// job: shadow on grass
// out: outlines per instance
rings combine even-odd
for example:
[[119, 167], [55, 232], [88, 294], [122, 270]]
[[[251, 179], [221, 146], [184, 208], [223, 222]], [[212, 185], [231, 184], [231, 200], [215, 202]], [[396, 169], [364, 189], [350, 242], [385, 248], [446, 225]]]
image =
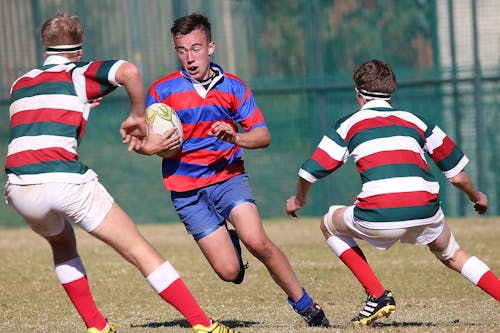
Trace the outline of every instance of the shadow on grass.
[[[186, 320], [179, 319], [179, 320], [170, 321], [166, 322], [157, 322], [147, 323], [143, 324], [131, 325], [132, 328], [149, 328], [172, 327], [176, 327], [189, 328], [191, 327]], [[251, 321], [229, 320], [225, 320], [223, 321], [219, 321], [223, 324], [229, 327], [251, 327], [256, 325], [260, 325], [262, 323]]]
[[[373, 323], [370, 327], [377, 328], [400, 327], [437, 327], [450, 325], [459, 324], [459, 320], [457, 319], [452, 321], [444, 323], [440, 322], [388, 322], [384, 323], [378, 322]], [[143, 324], [131, 325], [132, 328], [151, 328], [172, 327], [176, 327], [189, 328], [191, 327], [186, 320], [179, 319], [179, 320], [170, 321], [166, 322], [157, 322], [147, 323]], [[229, 327], [246, 327], [261, 326], [262, 323], [251, 321], [229, 320], [220, 322]], [[330, 327], [339, 329], [346, 328], [346, 325], [338, 324], [334, 324]], [[476, 324], [464, 324], [470, 326], [476, 326]], [[347, 325], [348, 327], [352, 327], [351, 325]]]
[[[434, 327], [443, 326], [443, 324], [448, 325], [460, 324], [459, 323], [459, 319], [455, 319], [455, 320], [448, 322], [444, 323], [436, 322], [397, 322], [383, 323], [377, 322], [373, 323], [372, 327], [382, 327], [380, 328], [387, 327]], [[464, 324], [467, 325], [474, 326], [477, 324]]]

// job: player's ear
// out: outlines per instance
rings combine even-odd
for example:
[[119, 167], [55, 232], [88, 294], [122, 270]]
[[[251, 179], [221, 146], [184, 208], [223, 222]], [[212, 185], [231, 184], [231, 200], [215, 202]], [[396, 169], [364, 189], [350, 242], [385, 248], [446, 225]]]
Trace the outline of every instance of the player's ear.
[[216, 45], [215, 41], [210, 41], [208, 47], [208, 54], [211, 55], [215, 52]]

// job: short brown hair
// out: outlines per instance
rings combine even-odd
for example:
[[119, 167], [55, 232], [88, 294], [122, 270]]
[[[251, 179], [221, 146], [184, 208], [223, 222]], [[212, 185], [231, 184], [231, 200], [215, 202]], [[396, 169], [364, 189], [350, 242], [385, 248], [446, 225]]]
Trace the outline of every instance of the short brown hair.
[[208, 18], [205, 15], [197, 13], [192, 13], [192, 14], [185, 16], [179, 18], [175, 20], [171, 28], [171, 32], [174, 37], [178, 35], [185, 35], [190, 33], [195, 30], [199, 29], [207, 36], [209, 41], [211, 41], [211, 25]]
[[60, 13], [44, 22], [40, 32], [42, 44], [46, 47], [50, 46], [65, 45], [82, 44], [84, 39], [84, 33], [82, 24], [77, 16], [71, 16], [65, 13]]
[[364, 63], [356, 70], [354, 72], [352, 76], [353, 81], [356, 87], [359, 91], [364, 90], [364, 91], [391, 94], [397, 89], [397, 82], [396, 77], [392, 70], [391, 66], [377, 59], [373, 59]]

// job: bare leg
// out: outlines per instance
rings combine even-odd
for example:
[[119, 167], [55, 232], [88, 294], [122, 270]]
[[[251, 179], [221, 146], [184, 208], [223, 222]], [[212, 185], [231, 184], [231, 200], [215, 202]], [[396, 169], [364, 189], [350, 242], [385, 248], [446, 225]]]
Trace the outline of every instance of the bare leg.
[[[385, 290], [372, 268], [367, 261], [365, 256], [362, 250], [355, 241], [356, 235], [346, 225], [344, 221], [344, 213], [347, 207], [343, 206], [339, 206], [334, 210], [330, 208], [329, 213], [321, 220], [320, 227], [328, 245], [332, 250], [349, 269], [358, 280], [368, 294], [376, 298], [380, 297], [384, 294]], [[325, 225], [325, 219], [328, 219], [329, 229]]]
[[243, 203], [234, 208], [231, 213], [229, 218], [234, 225], [242, 242], [252, 254], [264, 264], [275, 282], [277, 283], [288, 296], [294, 302], [300, 299], [304, 293], [303, 289], [294, 272], [286, 256], [268, 237], [264, 229], [256, 206], [251, 203]]
[[[475, 285], [481, 288], [481, 289], [500, 302], [500, 281], [497, 276], [493, 274], [487, 265], [479, 259], [471, 255], [464, 250], [460, 248], [454, 253], [452, 258], [447, 258], [439, 260], [446, 266], [460, 273]], [[448, 257], [449, 248], [453, 248], [453, 245], [458, 246], [453, 240], [450, 242], [452, 235], [448, 225], [445, 223], [442, 233], [432, 242], [427, 245], [432, 252], [439, 254], [445, 253]]]
[[84, 266], [78, 254], [76, 244], [76, 240], [73, 228], [68, 222], [65, 222], [64, 230], [59, 234], [54, 236], [43, 236], [49, 243], [52, 249], [56, 274], [59, 280], [71, 301], [87, 327], [93, 327], [101, 329], [107, 325], [107, 321], [99, 310], [93, 298], [87, 278]]
[[[300, 299], [304, 292], [287, 258], [284, 254], [267, 236], [262, 225], [257, 208], [253, 203], [242, 203], [234, 208], [231, 212], [229, 218], [237, 231], [239, 238], [251, 253], [265, 265], [274, 281], [281, 287], [291, 300], [296, 301]], [[222, 226], [216, 231], [198, 241], [198, 245], [214, 270], [223, 281], [233, 281], [237, 276], [240, 270], [238, 257], [231, 240], [225, 227]]]
[[[314, 301], [299, 282], [285, 254], [269, 239], [264, 230], [257, 208], [253, 203], [245, 202], [234, 207], [229, 215], [229, 219], [237, 232], [239, 238], [251, 253], [265, 265], [272, 278], [288, 296], [288, 302], [296, 312], [300, 314], [309, 326], [315, 326], [330, 327], [329, 322], [320, 306]], [[216, 231], [198, 241], [200, 248], [216, 272], [223, 280], [234, 281], [240, 271], [240, 262], [229, 235], [225, 227], [221, 227]]]
[[233, 244], [225, 227], [221, 226], [219, 229], [205, 237], [204, 237], [197, 242], [202, 252], [213, 269], [222, 280], [230, 282], [235, 280], [238, 275], [240, 270], [240, 266], [236, 251], [235, 250]]
[[71, 225], [66, 221], [63, 231], [59, 234], [54, 236], [43, 236], [49, 243], [51, 247], [53, 255], [54, 264], [56, 265], [69, 260], [78, 256], [75, 234], [73, 229]]
[[136, 226], [129, 216], [115, 203], [101, 224], [94, 230], [90, 233], [92, 234], [112, 247], [128, 261], [137, 267], [146, 278], [151, 285], [163, 299], [175, 307], [188, 321], [193, 326], [200, 324], [206, 326], [210, 326], [210, 320], [201, 308], [174, 268], [161, 256], [139, 232]]
[[139, 232], [136, 226], [129, 216], [122, 210], [120, 206], [114, 203], [112, 207], [101, 224], [94, 230], [90, 233], [112, 247], [128, 261], [138, 268], [143, 275], [147, 276], [152, 273], [155, 269], [166, 261], [150, 244]]

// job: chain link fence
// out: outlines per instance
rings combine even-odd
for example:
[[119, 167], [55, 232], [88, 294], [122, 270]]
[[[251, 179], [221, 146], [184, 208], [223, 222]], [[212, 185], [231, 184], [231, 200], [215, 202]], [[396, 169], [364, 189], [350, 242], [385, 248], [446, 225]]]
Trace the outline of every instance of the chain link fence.
[[[491, 205], [488, 215], [499, 215], [500, 180], [495, 176], [498, 163], [500, 96], [500, 3], [495, 0], [425, 0], [413, 1], [381, 0], [300, 0], [176, 0], [85, 0], [2, 0], [0, 4], [0, 103], [2, 109], [0, 124], [0, 152], [4, 157], [8, 140], [8, 95], [11, 84], [16, 78], [42, 61], [42, 52], [38, 33], [42, 23], [59, 11], [80, 16], [85, 28], [84, 59], [121, 58], [137, 63], [143, 72], [146, 85], [179, 67], [170, 37], [170, 27], [175, 17], [200, 11], [210, 17], [217, 48], [213, 60], [240, 77], [250, 86], [265, 116], [273, 138], [271, 146], [265, 150], [245, 151], [245, 158], [255, 196], [263, 218], [285, 217], [285, 201], [295, 190], [298, 167], [312, 151], [329, 125], [339, 117], [356, 110], [351, 73], [361, 62], [378, 57], [392, 65], [398, 77], [399, 87], [393, 99], [395, 106], [421, 114], [436, 121], [461, 147], [471, 160], [467, 170], [480, 189], [488, 194]], [[85, 138], [80, 149], [81, 158], [95, 170], [117, 200], [139, 223], [169, 222], [178, 220], [161, 182], [160, 159], [127, 153], [119, 138], [118, 127], [128, 112], [128, 105], [123, 90], [108, 97], [91, 115]], [[332, 202], [350, 204], [359, 191], [360, 180], [350, 163], [315, 185], [309, 203], [302, 215], [321, 216]], [[451, 216], [473, 215], [473, 209], [464, 196], [440, 177], [445, 211]], [[2, 205], [0, 209], [0, 225], [20, 225], [21, 221], [9, 207]]]

